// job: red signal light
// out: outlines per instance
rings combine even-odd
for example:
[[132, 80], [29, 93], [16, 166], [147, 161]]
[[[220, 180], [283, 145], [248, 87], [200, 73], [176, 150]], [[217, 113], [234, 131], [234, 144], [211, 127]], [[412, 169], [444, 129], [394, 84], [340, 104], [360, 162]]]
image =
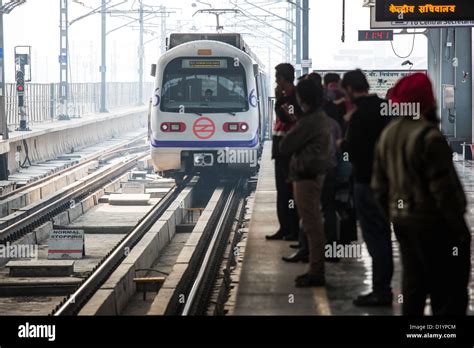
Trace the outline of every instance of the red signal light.
[[24, 87], [22, 86], [18, 86], [17, 89], [18, 92], [23, 92], [24, 91]]

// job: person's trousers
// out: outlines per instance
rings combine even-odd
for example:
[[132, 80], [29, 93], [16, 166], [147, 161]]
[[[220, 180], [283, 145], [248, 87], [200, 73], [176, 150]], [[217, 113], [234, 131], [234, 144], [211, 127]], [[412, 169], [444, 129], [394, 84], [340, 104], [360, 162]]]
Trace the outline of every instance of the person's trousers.
[[460, 224], [465, 226], [455, 230], [452, 225], [438, 220], [431, 223], [394, 223], [395, 232], [400, 245], [403, 270], [402, 286], [403, 290], [403, 315], [412, 316], [423, 316], [427, 297], [430, 296], [433, 315], [440, 316], [459, 316], [466, 315], [469, 299], [468, 289], [471, 266], [470, 260], [471, 256], [471, 234], [464, 221]]
[[279, 156], [275, 160], [275, 172], [277, 195], [277, 214], [280, 226], [280, 230], [285, 236], [294, 235], [298, 235], [299, 227], [299, 218], [298, 213], [293, 195], [293, 188], [291, 183], [288, 183], [289, 165], [289, 160], [287, 157]]
[[325, 241], [320, 202], [322, 187], [325, 176], [322, 176], [316, 180], [304, 180], [293, 183], [295, 199], [298, 207], [298, 211], [301, 218], [305, 234], [308, 242], [309, 256], [309, 269], [308, 273], [313, 276], [324, 277], [324, 255]]
[[338, 240], [337, 229], [336, 201], [336, 182], [337, 168], [332, 168], [328, 170], [328, 171], [324, 182], [321, 199], [322, 210], [324, 219], [324, 227], [326, 239], [326, 243], [331, 244]]
[[390, 224], [386, 217], [375, 201], [374, 193], [369, 184], [356, 183], [354, 189], [357, 216], [359, 220], [363, 237], [372, 260], [372, 292], [379, 294], [386, 294], [391, 293], [391, 282], [393, 274], [393, 263], [392, 244]]

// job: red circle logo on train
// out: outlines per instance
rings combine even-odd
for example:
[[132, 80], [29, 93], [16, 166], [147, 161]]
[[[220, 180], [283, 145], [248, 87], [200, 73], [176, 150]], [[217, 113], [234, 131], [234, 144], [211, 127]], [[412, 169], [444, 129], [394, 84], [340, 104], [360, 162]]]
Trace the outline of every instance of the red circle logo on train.
[[205, 117], [201, 117], [194, 122], [193, 127], [193, 132], [196, 136], [198, 138], [202, 140], [206, 140], [211, 138], [215, 133], [216, 129], [216, 127], [213, 121], [209, 118]]

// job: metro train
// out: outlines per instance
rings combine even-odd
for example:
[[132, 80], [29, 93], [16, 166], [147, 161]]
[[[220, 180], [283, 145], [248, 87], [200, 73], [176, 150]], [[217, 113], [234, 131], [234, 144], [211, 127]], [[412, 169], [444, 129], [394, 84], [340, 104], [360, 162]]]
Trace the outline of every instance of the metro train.
[[269, 129], [268, 88], [269, 82], [262, 65], [243, 40], [240, 34], [194, 34], [171, 34], [168, 41], [168, 49], [152, 67], [152, 74], [155, 78], [155, 87], [150, 109], [150, 135], [152, 160], [155, 170], [171, 177], [183, 175], [194, 170], [220, 172], [225, 170], [254, 172], [258, 166], [257, 161]]

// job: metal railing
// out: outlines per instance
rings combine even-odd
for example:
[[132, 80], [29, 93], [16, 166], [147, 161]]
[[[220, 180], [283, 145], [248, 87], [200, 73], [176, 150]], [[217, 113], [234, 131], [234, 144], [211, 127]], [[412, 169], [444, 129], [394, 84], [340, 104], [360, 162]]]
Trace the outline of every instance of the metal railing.
[[[55, 120], [59, 115], [63, 113], [59, 98], [59, 83], [54, 83], [50, 84], [26, 84], [25, 107], [29, 124], [38, 123]], [[100, 108], [100, 83], [75, 83], [69, 85], [69, 101], [66, 106], [67, 110], [67, 114], [71, 117], [80, 117], [85, 115], [99, 112]], [[115, 82], [107, 84], [107, 106], [109, 110], [121, 107], [134, 106], [139, 104], [138, 87], [138, 82]], [[5, 88], [7, 121], [10, 128], [14, 128], [19, 125], [20, 121], [18, 106], [18, 99], [16, 91], [16, 84], [10, 83], [6, 83]], [[145, 98], [152, 95], [153, 83], [145, 83], [144, 89]], [[145, 104], [146, 100], [141, 101]]]

